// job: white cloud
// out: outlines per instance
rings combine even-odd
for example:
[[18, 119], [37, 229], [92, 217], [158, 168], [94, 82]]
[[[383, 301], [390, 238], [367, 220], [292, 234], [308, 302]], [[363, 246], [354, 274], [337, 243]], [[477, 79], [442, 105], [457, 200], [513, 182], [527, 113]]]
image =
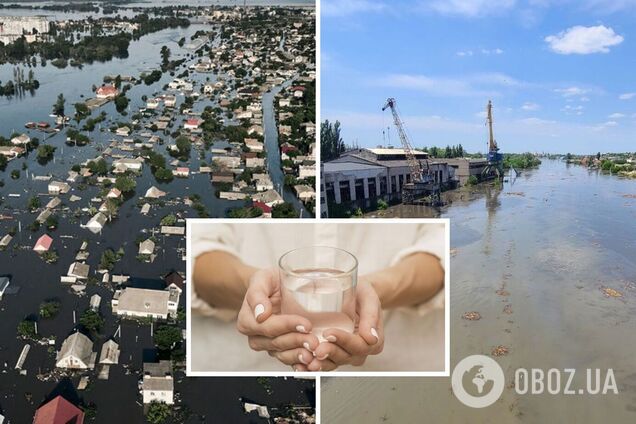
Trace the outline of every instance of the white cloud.
[[618, 126], [618, 122], [614, 121], [607, 121], [607, 122], [593, 126], [592, 129], [596, 131], [601, 131], [610, 128]]
[[578, 100], [581, 102], [589, 102], [590, 100], [590, 98], [585, 96], [582, 97]]
[[480, 73], [457, 78], [441, 77], [433, 77], [424, 75], [394, 74], [371, 80], [371, 84], [377, 86], [422, 91], [431, 95], [440, 96], [466, 97], [475, 96], [483, 97], [499, 95], [498, 89], [508, 87], [515, 87], [524, 84], [507, 75], [499, 73]]
[[483, 49], [483, 48], [475, 51], [471, 50], [466, 50], [458, 51], [456, 54], [461, 57], [468, 57], [472, 56], [476, 54], [480, 54], [489, 56], [490, 55], [500, 55], [504, 53], [503, 49], [498, 48], [492, 49]]
[[522, 110], [527, 111], [535, 111], [539, 109], [541, 107], [537, 104], [532, 102], [525, 102], [521, 107]]
[[576, 26], [572, 27], [555, 35], [548, 36], [545, 39], [552, 51], [563, 55], [576, 54], [609, 53], [611, 47], [622, 43], [624, 39], [621, 35], [616, 34], [612, 28], [601, 25], [592, 27]]
[[431, 0], [421, 2], [424, 9], [434, 11], [444, 15], [459, 16], [471, 18], [483, 17], [484, 16], [500, 14], [513, 8], [516, 4], [516, 0]]
[[608, 118], [612, 120], [624, 118], [626, 115], [622, 113], [613, 113], [609, 115]]
[[620, 95], [619, 94], [619, 99], [622, 100], [629, 100], [635, 97], [636, 97], [636, 93], [632, 92], [628, 93], [624, 93]]
[[579, 116], [583, 114], [584, 107], [582, 105], [572, 106], [570, 105], [566, 105], [562, 110], [561, 108], [562, 111], [569, 115], [579, 115]]
[[577, 96], [582, 96], [585, 94], [589, 93], [589, 90], [575, 86], [571, 86], [573, 87], [561, 88], [556, 89], [553, 91], [561, 95], [566, 98]]
[[321, 5], [321, 15], [329, 17], [341, 17], [359, 13], [380, 12], [386, 10], [386, 5], [381, 2], [369, 0], [322, 0]]

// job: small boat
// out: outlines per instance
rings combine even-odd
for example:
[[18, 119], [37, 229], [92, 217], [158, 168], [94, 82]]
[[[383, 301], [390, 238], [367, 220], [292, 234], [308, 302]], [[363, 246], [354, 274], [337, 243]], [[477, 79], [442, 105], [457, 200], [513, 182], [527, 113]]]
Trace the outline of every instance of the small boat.
[[38, 128], [45, 129], [50, 127], [50, 124], [48, 122], [40, 121], [42, 122], [38, 122], [37, 125]]
[[27, 122], [25, 125], [26, 128], [31, 129], [35, 128], [37, 124], [34, 122]]

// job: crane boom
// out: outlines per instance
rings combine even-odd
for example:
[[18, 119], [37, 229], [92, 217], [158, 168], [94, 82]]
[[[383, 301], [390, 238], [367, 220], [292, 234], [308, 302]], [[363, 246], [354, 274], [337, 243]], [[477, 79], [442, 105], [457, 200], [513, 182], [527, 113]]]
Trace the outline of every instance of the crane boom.
[[[422, 181], [423, 177], [422, 167], [415, 157], [411, 143], [405, 130], [404, 125], [397, 111], [396, 102], [395, 98], [389, 98], [382, 109], [384, 112], [388, 107], [391, 110], [395, 127], [397, 128], [400, 139], [404, 149], [411, 174], [411, 178], [413, 182]], [[427, 166], [428, 168], [428, 161]]]
[[499, 150], [497, 144], [497, 143], [494, 137], [493, 127], [492, 106], [492, 102], [489, 100], [487, 107], [487, 120], [489, 127], [489, 152], [496, 152]]

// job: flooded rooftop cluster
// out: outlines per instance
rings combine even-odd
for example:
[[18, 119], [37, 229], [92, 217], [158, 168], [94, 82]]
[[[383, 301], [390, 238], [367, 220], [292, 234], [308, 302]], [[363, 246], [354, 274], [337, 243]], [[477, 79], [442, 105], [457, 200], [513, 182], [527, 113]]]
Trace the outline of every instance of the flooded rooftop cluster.
[[[92, 422], [190, 422], [250, 422], [254, 419], [278, 422], [313, 422], [314, 380], [250, 379], [216, 381], [185, 378], [185, 219], [189, 217], [310, 217], [315, 202], [315, 18], [313, 8], [279, 7], [178, 7], [170, 17], [164, 8], [147, 7], [142, 18], [125, 7], [111, 17], [66, 16], [59, 11], [49, 26], [77, 44], [65, 63], [47, 67], [46, 43], [54, 36], [17, 37], [25, 50], [23, 58], [13, 57], [10, 61], [32, 69], [42, 86], [30, 95], [6, 97], [0, 107], [11, 110], [0, 118], [0, 311], [3, 320], [0, 385], [0, 412], [13, 422], [26, 422], [56, 413]], [[125, 49], [110, 57], [80, 61], [77, 49], [92, 36], [126, 38]], [[202, 394], [218, 392], [219, 402], [210, 403]], [[0, 64], [0, 76], [12, 67]], [[0, 57], [12, 51], [3, 48]]]

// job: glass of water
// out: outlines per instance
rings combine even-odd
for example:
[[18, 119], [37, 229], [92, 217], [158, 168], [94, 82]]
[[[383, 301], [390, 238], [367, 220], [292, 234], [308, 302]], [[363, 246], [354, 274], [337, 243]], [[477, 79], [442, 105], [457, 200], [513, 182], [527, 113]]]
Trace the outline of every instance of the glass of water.
[[322, 334], [325, 329], [336, 328], [353, 333], [356, 324], [355, 297], [355, 289], [357, 278], [358, 261], [355, 256], [344, 250], [332, 247], [317, 246], [299, 248], [286, 253], [279, 259], [279, 268], [282, 294], [281, 305], [281, 313], [304, 316], [312, 322], [312, 333], [318, 337], [320, 341], [324, 341]]

